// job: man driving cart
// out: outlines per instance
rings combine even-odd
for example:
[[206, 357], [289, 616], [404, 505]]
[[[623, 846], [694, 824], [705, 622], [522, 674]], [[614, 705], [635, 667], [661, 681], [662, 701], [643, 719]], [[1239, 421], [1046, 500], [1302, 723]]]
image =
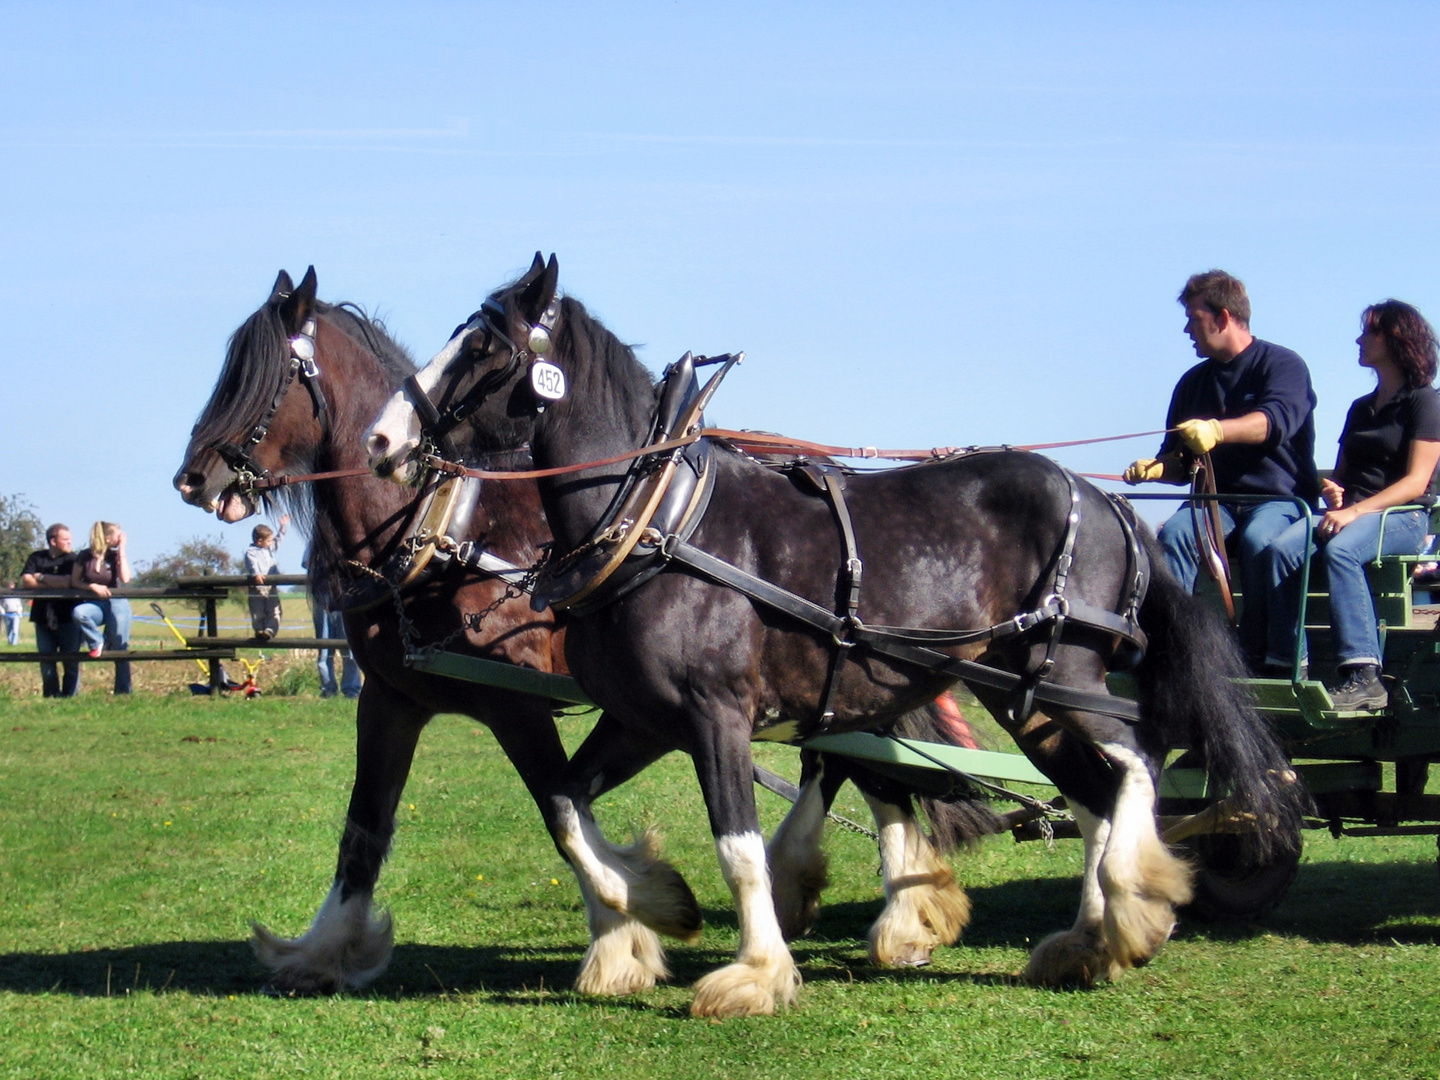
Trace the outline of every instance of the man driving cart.
[[[1250, 330], [1250, 304], [1243, 282], [1222, 270], [1213, 270], [1191, 276], [1178, 298], [1187, 315], [1185, 329], [1201, 362], [1184, 373], [1174, 389], [1166, 420], [1167, 433], [1156, 458], [1135, 460], [1124, 473], [1127, 484], [1156, 481], [1178, 484], [1190, 483], [1197, 459], [1209, 453], [1216, 492], [1221, 497], [1216, 515], [1223, 537], [1236, 536], [1238, 575], [1245, 601], [1238, 625], [1242, 649], [1252, 670], [1287, 678], [1290, 673], [1265, 671], [1269, 603], [1267, 547], [1304, 513], [1291, 496], [1313, 505], [1321, 492], [1314, 460], [1314, 395], [1306, 363], [1293, 351], [1255, 337]], [[1193, 592], [1202, 556], [1196, 513], [1186, 506], [1162, 525], [1158, 535], [1170, 570], [1186, 589]], [[1226, 495], [1271, 496], [1267, 501], [1226, 501]]]

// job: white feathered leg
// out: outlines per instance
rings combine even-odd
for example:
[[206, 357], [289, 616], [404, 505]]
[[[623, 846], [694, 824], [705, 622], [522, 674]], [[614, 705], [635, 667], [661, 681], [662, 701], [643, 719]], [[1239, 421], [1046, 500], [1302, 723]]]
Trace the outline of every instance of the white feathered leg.
[[758, 832], [717, 836], [716, 847], [723, 875], [734, 896], [740, 931], [740, 944], [735, 962], [705, 976], [696, 985], [696, 995], [690, 1011], [697, 1016], [727, 1017], [772, 1014], [777, 1007], [793, 1004], [802, 980], [782, 936], [774, 907], [763, 839]]
[[816, 775], [803, 784], [794, 805], [773, 835], [767, 849], [776, 915], [784, 938], [789, 942], [809, 932], [817, 916], [822, 892], [828, 884], [827, 861], [820, 844], [825, 818], [823, 795], [820, 789], [821, 771], [817, 769]]
[[869, 932], [871, 961], [884, 966], [921, 966], [929, 963], [935, 947], [954, 943], [970, 919], [970, 902], [956, 882], [951, 871], [907, 810], [863, 793], [873, 813], [880, 836], [880, 847], [886, 906]]
[[639, 835], [630, 846], [621, 848], [607, 841], [595, 823], [567, 800], [557, 798], [558, 839], [576, 876], [586, 905], [591, 941], [575, 985], [583, 993], [612, 996], [639, 992], [653, 987], [655, 982], [669, 977], [657, 931], [691, 942], [698, 938], [701, 925], [698, 903], [679, 873], [659, 857], [659, 840], [651, 830]]
[[388, 913], [372, 918], [370, 893], [356, 893], [343, 902], [338, 881], [331, 889], [308, 931], [299, 938], [284, 940], [253, 920], [251, 946], [259, 961], [271, 970], [270, 985], [278, 991], [298, 993], [328, 993], [363, 988], [381, 974], [388, 964], [393, 947], [393, 923]]

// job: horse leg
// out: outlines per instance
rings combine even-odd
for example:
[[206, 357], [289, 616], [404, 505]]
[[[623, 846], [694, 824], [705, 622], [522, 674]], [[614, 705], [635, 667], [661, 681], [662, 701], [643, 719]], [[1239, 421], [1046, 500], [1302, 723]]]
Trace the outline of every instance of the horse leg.
[[259, 961], [271, 970], [270, 985], [279, 991], [298, 993], [334, 992], [364, 987], [385, 971], [393, 946], [393, 922], [388, 914], [372, 918], [373, 890], [393, 835], [395, 814], [420, 733], [430, 715], [374, 678], [366, 681], [357, 704], [357, 761], [355, 779], [340, 848], [335, 881], [308, 931], [299, 938], [284, 940], [253, 920], [251, 945]]
[[722, 873], [734, 897], [741, 937], [735, 962], [698, 980], [691, 1015], [722, 1017], [770, 1014], [795, 1000], [801, 979], [780, 929], [771, 892], [770, 877], [754, 799], [752, 761], [749, 748], [750, 723], [745, 716], [739, 714], [698, 717], [691, 751], [707, 808]]
[[880, 849], [886, 906], [869, 932], [870, 959], [880, 966], [898, 967], [927, 965], [936, 946], [954, 944], [970, 918], [970, 903], [944, 860], [940, 857], [916, 821], [909, 797], [875, 793], [857, 783], [872, 811], [880, 836]]
[[1112, 964], [1105, 946], [1103, 925], [1105, 904], [1098, 877], [1100, 861], [1110, 829], [1110, 820], [1091, 813], [1076, 802], [1070, 808], [1084, 841], [1085, 855], [1079, 911], [1071, 929], [1054, 933], [1042, 940], [1032, 952], [1024, 973], [1025, 980], [1035, 985], [1056, 986], [1079, 984], [1087, 986], [1110, 976]]
[[575, 983], [579, 992], [609, 996], [638, 993], [669, 977], [657, 931], [690, 943], [698, 938], [702, 923], [698, 903], [682, 876], [659, 856], [659, 837], [648, 829], [627, 846], [615, 846], [604, 837], [590, 810], [594, 798], [619, 785], [672, 748], [636, 740], [607, 714], [602, 716], [544, 802], [554, 841], [576, 876], [585, 905], [591, 941]]
[[1171, 853], [1158, 834], [1156, 811], [1158, 794], [1151, 766], [1131, 738], [1098, 744], [1112, 766], [1121, 776], [1111, 827], [1099, 868], [1099, 883], [1105, 899], [1104, 927], [1106, 947], [1111, 959], [1111, 979], [1128, 968], [1146, 964], [1170, 936], [1176, 922], [1174, 909], [1192, 900], [1192, 870], [1186, 862]]
[[1150, 760], [1129, 726], [1113, 718], [1077, 712], [1064, 715], [1069, 733], [1052, 735], [1048, 766], [1044, 766], [1066, 796], [1086, 841], [1086, 861], [1079, 915], [1073, 929], [1048, 937], [1035, 949], [1025, 974], [1029, 981], [1049, 985], [1072, 983], [1087, 985], [1116, 978], [1127, 969], [1145, 964], [1168, 938], [1175, 924], [1174, 909], [1191, 898], [1191, 870], [1185, 862], [1172, 854], [1159, 837], [1156, 816], [1157, 791]]
[[819, 844], [827, 812], [844, 777], [838, 770], [826, 770], [826, 756], [814, 751], [802, 751], [799, 793], [793, 806], [776, 830], [767, 847], [767, 860], [773, 880], [772, 892], [777, 919], [787, 942], [803, 936], [812, 928], [818, 914], [821, 894], [828, 884], [827, 859]]

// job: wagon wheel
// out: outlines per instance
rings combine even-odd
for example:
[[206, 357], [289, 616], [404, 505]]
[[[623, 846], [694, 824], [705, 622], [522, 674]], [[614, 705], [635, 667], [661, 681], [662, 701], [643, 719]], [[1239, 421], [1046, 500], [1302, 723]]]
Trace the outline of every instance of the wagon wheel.
[[1182, 911], [1188, 916], [1207, 921], [1251, 921], [1261, 918], [1275, 908], [1284, 897], [1296, 875], [1300, 858], [1301, 836], [1296, 826], [1290, 849], [1259, 862], [1244, 851], [1243, 838], [1235, 834], [1217, 833], [1194, 837], [1181, 845], [1196, 864], [1193, 901]]

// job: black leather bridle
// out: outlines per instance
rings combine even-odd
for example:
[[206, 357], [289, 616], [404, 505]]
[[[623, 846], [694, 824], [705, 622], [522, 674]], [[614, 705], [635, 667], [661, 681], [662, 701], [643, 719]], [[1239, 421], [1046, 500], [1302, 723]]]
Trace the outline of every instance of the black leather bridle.
[[[488, 355], [498, 342], [509, 351], [510, 357], [505, 366], [485, 372], [459, 400], [440, 411], [413, 374], [403, 380], [402, 390], [416, 412], [422, 436], [422, 444], [415, 456], [435, 454], [448, 461], [457, 462], [460, 456], [450, 437], [451, 432], [478, 409], [486, 399], [510, 381], [522, 365], [530, 361], [533, 367], [551, 348], [554, 326], [560, 311], [560, 297], [554, 298], [536, 323], [528, 327], [525, 348], [520, 347], [501, 328], [507, 318], [498, 296], [492, 294], [470, 318], [453, 332], [450, 339], [481, 329], [486, 332], [485, 342], [479, 350], [472, 351], [469, 363], [462, 365], [452, 359], [449, 383], [441, 400], [446, 401], [460, 380], [478, 360]], [[547, 400], [557, 400], [537, 392], [533, 394], [535, 412], [543, 411]]]
[[255, 460], [253, 452], [268, 434], [275, 415], [297, 377], [309, 390], [322, 431], [328, 435], [330, 428], [330, 409], [319, 381], [320, 371], [315, 360], [315, 322], [312, 317], [305, 322], [299, 333], [289, 339], [289, 360], [287, 372], [268, 407], [242, 442], [217, 442], [212, 448], [236, 475], [236, 485], [246, 494], [253, 494], [262, 481], [274, 479], [270, 471]]

